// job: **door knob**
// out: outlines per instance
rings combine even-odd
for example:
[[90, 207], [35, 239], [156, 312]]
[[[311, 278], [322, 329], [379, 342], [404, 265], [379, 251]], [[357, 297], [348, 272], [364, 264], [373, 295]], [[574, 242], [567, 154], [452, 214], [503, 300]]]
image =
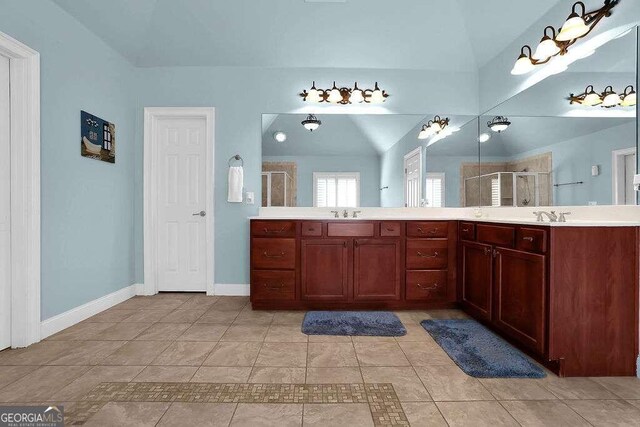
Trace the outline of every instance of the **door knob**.
[[203, 209], [202, 211], [195, 213], [192, 214], [192, 216], [199, 216], [203, 217], [206, 216], [206, 213]]

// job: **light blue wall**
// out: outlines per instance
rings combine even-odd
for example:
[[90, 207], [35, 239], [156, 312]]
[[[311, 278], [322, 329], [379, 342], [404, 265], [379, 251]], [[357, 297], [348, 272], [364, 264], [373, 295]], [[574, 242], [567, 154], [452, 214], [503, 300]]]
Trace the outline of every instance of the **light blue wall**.
[[[120, 289], [134, 283], [134, 200], [135, 88], [133, 84], [134, 69], [131, 65], [78, 22], [48, 0], [0, 0], [0, 30], [38, 51], [41, 56], [41, 123], [42, 305], [41, 316], [43, 320]], [[117, 157], [115, 165], [80, 157], [80, 110], [85, 110], [116, 124]]]
[[295, 162], [297, 166], [297, 207], [313, 207], [313, 172], [360, 172], [360, 207], [380, 207], [380, 192], [379, 188], [380, 178], [380, 160], [379, 156], [356, 157], [334, 156], [264, 156], [262, 161], [271, 162]]

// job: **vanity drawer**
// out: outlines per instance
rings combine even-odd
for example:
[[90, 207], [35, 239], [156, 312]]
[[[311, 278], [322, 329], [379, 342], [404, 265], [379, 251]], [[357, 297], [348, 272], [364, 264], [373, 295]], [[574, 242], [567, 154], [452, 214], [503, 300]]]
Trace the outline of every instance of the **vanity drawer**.
[[439, 301], [447, 299], [447, 270], [438, 270], [434, 271], [407, 271], [406, 276], [406, 300], [413, 301]]
[[380, 237], [397, 237], [401, 236], [401, 222], [381, 222], [380, 225]]
[[515, 228], [510, 226], [502, 226], [496, 225], [478, 224], [476, 228], [477, 230], [477, 240], [480, 242], [510, 248], [514, 247]]
[[322, 222], [302, 222], [302, 228], [301, 235], [307, 237], [322, 237]]
[[461, 240], [463, 240], [474, 241], [475, 239], [476, 228], [474, 223], [466, 222], [461, 222], [459, 228], [459, 235]]
[[296, 233], [296, 221], [251, 221], [251, 236], [276, 237], [295, 237]]
[[275, 271], [255, 270], [252, 274], [251, 292], [254, 299], [259, 300], [295, 300], [295, 271]]
[[374, 237], [374, 224], [368, 222], [364, 223], [358, 222], [347, 223], [333, 222], [329, 222], [327, 233], [328, 237]]
[[448, 222], [419, 222], [413, 221], [407, 223], [407, 236], [410, 237], [437, 238], [444, 238], [448, 236]]
[[289, 238], [253, 238], [251, 244], [251, 264], [253, 268], [260, 269], [294, 269], [296, 262], [296, 240]]
[[448, 264], [448, 240], [419, 240], [411, 239], [407, 240], [406, 261], [406, 269], [446, 269]]
[[520, 227], [516, 233], [516, 249], [529, 252], [545, 253], [547, 246], [547, 233], [544, 229]]

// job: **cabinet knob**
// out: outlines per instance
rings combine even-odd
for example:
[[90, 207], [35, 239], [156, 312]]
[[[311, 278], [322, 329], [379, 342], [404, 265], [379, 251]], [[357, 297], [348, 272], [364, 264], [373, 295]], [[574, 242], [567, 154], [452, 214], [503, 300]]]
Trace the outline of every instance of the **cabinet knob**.
[[484, 249], [484, 255], [490, 255], [491, 253], [491, 249], [486, 247]]

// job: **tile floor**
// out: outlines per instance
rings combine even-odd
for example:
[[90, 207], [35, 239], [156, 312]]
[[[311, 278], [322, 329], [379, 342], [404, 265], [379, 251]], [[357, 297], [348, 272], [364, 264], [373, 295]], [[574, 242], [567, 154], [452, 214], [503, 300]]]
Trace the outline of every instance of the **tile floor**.
[[[545, 379], [475, 379], [464, 374], [420, 326], [419, 321], [429, 318], [460, 317], [465, 314], [454, 310], [397, 313], [409, 332], [403, 338], [306, 336], [299, 331], [304, 313], [252, 311], [246, 297], [209, 297], [191, 294], [162, 294], [151, 297], [135, 297], [26, 349], [0, 351], [0, 404], [64, 404], [67, 414], [86, 404], [86, 396], [108, 383], [161, 383], [164, 388], [173, 383], [224, 383], [227, 390], [238, 384], [308, 384], [393, 385], [393, 398], [400, 401], [402, 415], [414, 426], [448, 425], [601, 426], [640, 426], [640, 378], [576, 378], [562, 379], [550, 374]], [[369, 426], [383, 423], [375, 418], [369, 405], [362, 403], [278, 403], [252, 403], [242, 399], [231, 402], [217, 403], [195, 403], [184, 401], [125, 401], [115, 398], [100, 405], [87, 421], [86, 425], [198, 425], [267, 426], [332, 425]]]

